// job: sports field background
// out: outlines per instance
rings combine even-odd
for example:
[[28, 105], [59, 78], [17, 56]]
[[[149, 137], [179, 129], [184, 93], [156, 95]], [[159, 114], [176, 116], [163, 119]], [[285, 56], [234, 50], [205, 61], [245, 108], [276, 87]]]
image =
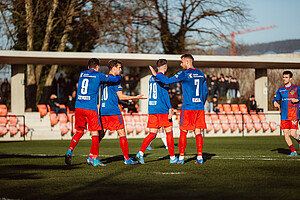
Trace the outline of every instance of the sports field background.
[[[154, 149], [150, 151], [146, 150], [145, 165], [125, 166], [118, 140], [112, 139], [103, 140], [100, 145], [100, 160], [108, 165], [104, 167], [93, 167], [86, 164], [86, 159], [90, 149], [91, 140], [81, 140], [73, 152], [72, 167], [64, 164], [64, 155], [71, 141], [37, 141], [15, 142], [0, 142], [0, 199], [129, 199], [300, 199], [299, 187], [300, 183], [300, 156], [292, 157], [287, 156], [290, 152], [282, 136], [269, 136], [267, 137], [232, 137], [204, 138], [204, 165], [195, 165], [196, 153], [195, 138], [189, 138], [186, 150], [185, 165], [175, 165], [169, 164], [168, 150], [164, 149], [161, 141], [158, 137], [151, 145]], [[137, 153], [142, 143], [142, 139], [128, 139], [131, 157]], [[178, 153], [178, 139], [175, 139], [175, 153]], [[298, 144], [294, 143], [295, 149], [299, 152]]]

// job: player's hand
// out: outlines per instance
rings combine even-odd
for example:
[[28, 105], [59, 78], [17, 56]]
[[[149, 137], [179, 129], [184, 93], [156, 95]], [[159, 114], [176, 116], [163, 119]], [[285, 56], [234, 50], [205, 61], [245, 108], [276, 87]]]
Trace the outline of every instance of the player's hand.
[[291, 99], [292, 103], [298, 103], [300, 101], [298, 99], [294, 98]]
[[280, 104], [279, 106], [278, 102], [275, 101], [274, 103], [274, 107], [280, 108]]
[[169, 110], [168, 118], [171, 119], [172, 119], [172, 117], [174, 113], [176, 110], [172, 108], [170, 109]]
[[149, 68], [151, 72], [155, 77], [157, 73], [156, 72], [150, 64], [149, 67]]
[[146, 99], [148, 98], [143, 96], [145, 95], [141, 94], [136, 96], [135, 95], [135, 99]]

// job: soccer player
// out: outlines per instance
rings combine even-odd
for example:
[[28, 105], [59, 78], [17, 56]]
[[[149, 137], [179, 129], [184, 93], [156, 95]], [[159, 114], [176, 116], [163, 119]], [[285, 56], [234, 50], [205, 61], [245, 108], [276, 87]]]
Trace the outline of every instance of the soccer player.
[[187, 136], [188, 130], [194, 131], [196, 137], [197, 151], [197, 159], [195, 164], [203, 164], [202, 149], [203, 151], [203, 137], [201, 131], [206, 128], [204, 108], [205, 103], [207, 98], [208, 92], [206, 83], [204, 73], [199, 70], [194, 68], [193, 64], [194, 60], [193, 56], [190, 54], [185, 54], [181, 56], [181, 66], [183, 70], [179, 72], [170, 78], [161, 73], [156, 73], [154, 69], [150, 65], [149, 67], [153, 75], [164, 84], [169, 84], [177, 82], [181, 82], [183, 91], [183, 103], [181, 112], [180, 117], [180, 127], [179, 150], [179, 158], [177, 164], [184, 164], [184, 156], [185, 150], [187, 143]]
[[[171, 107], [170, 100], [168, 92], [169, 86], [165, 84], [160, 81], [154, 76], [152, 76], [149, 81], [149, 93], [148, 112], [149, 114], [148, 119], [148, 123], [147, 127], [150, 129], [148, 134], [145, 138], [139, 151], [136, 156], [137, 160], [142, 164], [145, 164], [143, 156], [146, 149], [152, 140], [156, 138], [159, 128], [164, 127], [166, 132], [167, 138], [167, 144], [169, 152], [170, 158], [170, 163], [175, 164], [178, 160], [174, 153], [174, 145], [172, 125], [172, 118], [173, 110]], [[167, 60], [163, 59], [160, 59], [156, 62], [158, 73], [163, 75], [167, 70]]]
[[[281, 111], [281, 124], [280, 129], [282, 129], [284, 133], [285, 139], [286, 142], [291, 151], [290, 155], [288, 156], [297, 156], [297, 153], [294, 147], [289, 135], [291, 135], [299, 144], [300, 140], [296, 138], [298, 137], [296, 132], [298, 128], [299, 112], [300, 87], [291, 83], [291, 82], [293, 75], [291, 71], [285, 71], [284, 70], [282, 79], [283, 79], [284, 86], [280, 87], [275, 94], [273, 102], [275, 107], [279, 108]], [[280, 101], [281, 99], [281, 107], [278, 102], [279, 101]]]
[[[142, 95], [133, 96], [129, 96], [122, 93], [122, 87], [120, 83], [103, 83], [100, 87], [102, 92], [101, 94], [102, 96], [100, 106], [100, 113], [102, 125], [105, 134], [108, 129], [112, 131], [116, 130], [119, 136], [120, 147], [121, 147], [124, 157], [124, 164], [137, 164], [137, 162], [132, 160], [129, 156], [129, 149], [125, 131], [124, 126], [124, 121], [119, 108], [118, 104], [118, 100], [123, 100], [144, 99], [148, 99]], [[117, 76], [121, 74], [122, 68], [122, 63], [117, 60], [110, 60], [108, 63], [109, 75]], [[90, 155], [88, 159], [88, 163], [91, 164], [92, 160]]]
[[88, 70], [81, 72], [79, 79], [77, 91], [77, 96], [75, 106], [75, 129], [77, 130], [76, 134], [72, 138], [71, 143], [69, 149], [65, 155], [65, 160], [66, 164], [71, 165], [72, 152], [82, 136], [88, 125], [88, 129], [91, 133], [92, 139], [91, 150], [90, 154], [94, 155], [93, 156], [93, 166], [106, 166], [99, 161], [99, 137], [98, 130], [102, 130], [99, 118], [97, 104], [97, 99], [99, 92], [100, 82], [119, 82], [122, 76], [109, 76], [99, 72], [99, 64], [100, 66], [99, 59], [93, 58], [88, 61]]

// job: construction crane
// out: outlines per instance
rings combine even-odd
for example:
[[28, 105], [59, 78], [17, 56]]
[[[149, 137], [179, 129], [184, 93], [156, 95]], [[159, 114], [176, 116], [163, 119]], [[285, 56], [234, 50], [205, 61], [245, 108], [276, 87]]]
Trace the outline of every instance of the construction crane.
[[242, 34], [250, 32], [258, 31], [263, 30], [265, 30], [277, 27], [277, 25], [273, 25], [271, 26], [265, 27], [261, 27], [250, 29], [244, 30], [233, 32], [227, 35], [220, 34], [220, 37], [226, 37], [231, 36], [231, 45], [230, 54], [231, 56], [235, 56], [236, 55], [235, 42], [235, 35]]

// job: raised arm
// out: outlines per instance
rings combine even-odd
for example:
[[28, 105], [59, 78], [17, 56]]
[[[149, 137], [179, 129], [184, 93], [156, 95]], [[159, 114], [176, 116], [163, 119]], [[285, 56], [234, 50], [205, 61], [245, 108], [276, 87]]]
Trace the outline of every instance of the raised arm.
[[143, 94], [134, 96], [129, 96], [122, 93], [122, 91], [117, 91], [117, 93], [119, 100], [127, 100], [142, 99], [147, 99]]
[[120, 75], [116, 76], [110, 75], [106, 75], [102, 73], [99, 73], [99, 75], [101, 82], [119, 82], [121, 80], [121, 76]]
[[156, 73], [152, 66], [149, 66], [150, 70], [155, 77], [160, 81], [165, 84], [169, 84], [179, 82], [185, 79], [185, 73], [181, 71], [176, 74], [172, 77], [169, 78], [164, 75], [165, 74], [160, 73]]

